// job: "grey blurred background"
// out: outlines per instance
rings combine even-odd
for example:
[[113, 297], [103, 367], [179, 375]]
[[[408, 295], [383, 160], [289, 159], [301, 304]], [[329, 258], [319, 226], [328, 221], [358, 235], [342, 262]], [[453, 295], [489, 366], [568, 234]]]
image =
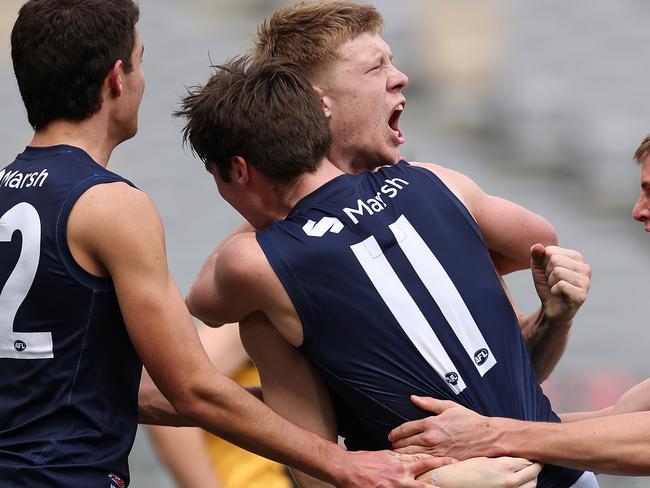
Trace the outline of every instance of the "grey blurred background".
[[[631, 218], [631, 207], [638, 194], [638, 167], [633, 164], [631, 154], [650, 129], [647, 55], [650, 44], [650, 7], [645, 0], [627, 0], [518, 2], [514, 0], [374, 0], [386, 20], [384, 38], [391, 44], [397, 66], [409, 75], [408, 106], [400, 124], [408, 137], [403, 152], [409, 159], [440, 163], [470, 175], [487, 191], [519, 203], [549, 218], [556, 226], [562, 245], [580, 250], [594, 269], [591, 293], [574, 326], [568, 351], [544, 388], [559, 411], [600, 408], [614, 401], [621, 392], [650, 373], [647, 357], [650, 344], [647, 312], [650, 289], [649, 237]], [[203, 167], [180, 143], [181, 123], [170, 117], [186, 87], [206, 81], [211, 65], [247, 51], [260, 20], [277, 8], [292, 2], [276, 0], [140, 0], [147, 88], [141, 110], [139, 135], [116, 150], [110, 168], [133, 180], [154, 199], [165, 223], [170, 266], [182, 292], [187, 290], [205, 256], [240, 219], [220, 198]], [[9, 56], [9, 33], [21, 0], [0, 0], [0, 145], [5, 166], [28, 142], [31, 136], [12, 72]], [[151, 451], [145, 432], [140, 432], [131, 458], [133, 488], [168, 488], [173, 486]], [[521, 272], [507, 279], [523, 308], [532, 311], [537, 303], [528, 272]], [[650, 487], [650, 480], [600, 476], [601, 487]]]

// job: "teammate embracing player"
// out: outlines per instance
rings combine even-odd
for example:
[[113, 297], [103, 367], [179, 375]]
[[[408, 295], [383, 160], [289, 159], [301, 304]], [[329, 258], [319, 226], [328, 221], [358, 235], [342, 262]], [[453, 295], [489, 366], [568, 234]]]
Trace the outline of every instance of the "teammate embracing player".
[[[217, 373], [202, 350], [193, 322], [167, 268], [163, 230], [158, 213], [149, 198], [122, 177], [106, 169], [113, 148], [136, 134], [139, 108], [145, 85], [141, 62], [144, 49], [136, 27], [140, 11], [132, 0], [30, 0], [21, 7], [11, 38], [13, 65], [29, 121], [35, 131], [29, 146], [0, 172], [0, 400], [0, 486], [11, 488], [123, 487], [129, 482], [127, 457], [133, 443], [138, 417], [138, 387], [142, 363], [181, 416], [248, 449], [301, 468], [338, 485], [358, 488], [370, 486], [420, 487], [412, 476], [440, 462], [429, 458], [402, 466], [399, 456], [388, 452], [350, 453], [286, 421], [233, 382]], [[165, 421], [157, 403], [139, 409], [142, 420]]]
[[[424, 415], [408, 400], [413, 391], [458, 401], [480, 412], [499, 412], [505, 417], [543, 421], [559, 421], [539, 386], [514, 312], [495, 269], [479, 226], [490, 210], [482, 207], [490, 200], [473, 186], [433, 165], [401, 162], [357, 175], [345, 174], [327, 158], [331, 143], [329, 126], [319, 98], [309, 82], [287, 60], [241, 58], [220, 68], [205, 85], [188, 94], [179, 113], [187, 118], [185, 138], [213, 176], [220, 194], [259, 231], [236, 233], [212, 255], [187, 298], [191, 310], [211, 325], [239, 321], [245, 345], [260, 369], [265, 401], [281, 414], [333, 440], [339, 432], [351, 449], [376, 449], [389, 446], [388, 432], [404, 421]], [[597, 486], [594, 475], [546, 465], [539, 478], [540, 487]], [[534, 218], [526, 209], [510, 208], [514, 216]], [[301, 482], [312, 487], [319, 484], [301, 477]], [[563, 311], [572, 317], [575, 307]]]

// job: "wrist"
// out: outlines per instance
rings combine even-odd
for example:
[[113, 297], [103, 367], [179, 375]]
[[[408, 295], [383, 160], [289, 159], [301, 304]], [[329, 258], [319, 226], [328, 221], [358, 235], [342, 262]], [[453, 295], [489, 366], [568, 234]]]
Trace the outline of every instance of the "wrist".
[[553, 329], [555, 331], [559, 331], [568, 332], [572, 325], [573, 319], [554, 318], [546, 316], [545, 317], [546, 326]]
[[350, 481], [354, 476], [355, 464], [352, 462], [350, 453], [335, 443], [328, 442], [323, 451], [322, 459], [327, 460], [324, 469], [324, 474], [328, 477], [327, 481], [337, 486], [348, 486]]
[[491, 443], [492, 447], [492, 452], [490, 453], [490, 457], [495, 457], [510, 456], [518, 447], [514, 444], [518, 439], [518, 431], [521, 431], [516, 427], [518, 422], [511, 419], [499, 418], [492, 419], [493, 424], [494, 438]]

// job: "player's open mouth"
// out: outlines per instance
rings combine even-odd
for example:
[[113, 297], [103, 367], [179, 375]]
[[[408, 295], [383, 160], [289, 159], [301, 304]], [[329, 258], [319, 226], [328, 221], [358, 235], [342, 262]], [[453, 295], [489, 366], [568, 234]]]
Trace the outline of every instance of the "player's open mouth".
[[404, 141], [404, 137], [399, 127], [399, 120], [403, 111], [405, 107], [405, 100], [398, 105], [394, 108], [388, 120], [388, 124], [389, 128], [393, 131], [397, 140], [398, 144], [402, 144]]

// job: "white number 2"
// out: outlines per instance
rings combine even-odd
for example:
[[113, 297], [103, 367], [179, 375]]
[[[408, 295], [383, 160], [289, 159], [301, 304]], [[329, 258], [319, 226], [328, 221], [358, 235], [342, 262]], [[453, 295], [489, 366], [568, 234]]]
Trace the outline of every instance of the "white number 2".
[[41, 225], [39, 214], [33, 206], [25, 202], [16, 205], [6, 212], [0, 219], [0, 242], [10, 242], [13, 234], [17, 230], [22, 234], [22, 246], [18, 261], [9, 278], [0, 292], [0, 358], [27, 359], [41, 359], [53, 357], [53, 346], [51, 332], [15, 332], [12, 327], [18, 310], [28, 293], [34, 280], [40, 257]]
[[[466, 384], [439, 339], [412, 297], [384, 255], [374, 235], [350, 247], [376, 289], [404, 331], [423, 357], [441, 378], [446, 381], [452, 390], [457, 394], [466, 389]], [[481, 376], [494, 366], [497, 362], [456, 287], [436, 257], [406, 217], [402, 216], [389, 226], [399, 246], [434, 300]]]

